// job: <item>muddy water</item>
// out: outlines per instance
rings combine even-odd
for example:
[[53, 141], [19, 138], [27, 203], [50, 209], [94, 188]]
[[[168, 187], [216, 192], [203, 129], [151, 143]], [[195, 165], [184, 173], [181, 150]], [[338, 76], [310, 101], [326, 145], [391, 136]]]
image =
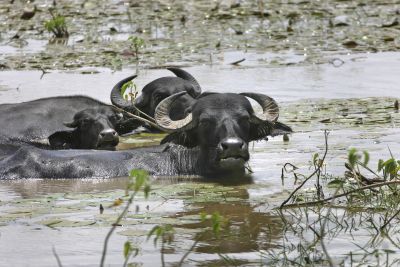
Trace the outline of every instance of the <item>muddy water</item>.
[[[331, 53], [342, 54], [357, 52], [398, 51], [400, 47], [398, 14], [400, 6], [397, 0], [384, 0], [380, 1], [366, 0], [362, 2], [352, 1], [243, 1], [227, 0], [218, 1], [210, 0], [171, 1], [157, 0], [152, 1], [86, 0], [57, 1], [41, 0], [29, 3], [25, 1], [4, 1], [0, 7], [0, 50], [6, 52], [0, 56], [0, 69], [75, 69], [83, 66], [104, 67], [119, 69], [123, 66], [134, 65], [137, 60], [128, 37], [137, 36], [145, 40], [146, 46], [140, 49], [139, 57], [141, 64], [150, 67], [174, 64], [196, 65], [200, 63], [220, 62], [220, 52], [237, 50], [259, 52], [271, 51], [283, 54], [290, 51], [298, 56], [298, 63], [323, 63], [328, 61], [325, 56]], [[65, 17], [70, 39], [56, 42], [43, 26], [51, 17], [49, 8]], [[260, 59], [260, 64], [286, 65], [294, 62], [287, 62], [284, 56], [278, 56], [271, 59]], [[33, 17], [28, 20], [20, 19], [24, 9], [31, 10], [35, 4], [37, 9]]]
[[[123, 243], [128, 240], [140, 248], [139, 255], [129, 261], [149, 266], [161, 265], [160, 248], [146, 240], [146, 234], [155, 224], [172, 224], [176, 231], [174, 242], [163, 250], [167, 263], [178, 262], [196, 239], [200, 241], [186, 262], [191, 265], [307, 265], [326, 266], [327, 262], [316, 233], [322, 228], [320, 214], [326, 214], [328, 210], [316, 208], [288, 210], [282, 219], [273, 208], [280, 204], [294, 186], [292, 178], [281, 179], [281, 167], [286, 162], [294, 163], [304, 173], [311, 172], [309, 162], [315, 151], [322, 155], [324, 147], [323, 130], [330, 129], [327, 167], [328, 174], [343, 176], [348, 147], [354, 147], [371, 152], [371, 163], [390, 156], [389, 147], [395, 157], [399, 158], [399, 114], [392, 109], [395, 98], [400, 98], [399, 84], [400, 54], [391, 52], [374, 54], [378, 51], [398, 51], [400, 47], [399, 30], [399, 3], [395, 0], [373, 1], [229, 1], [198, 0], [194, 1], [104, 1], [84, 0], [62, 1], [39, 0], [27, 1], [4, 1], [0, 6], [0, 69], [5, 70], [0, 73], [0, 103], [20, 102], [47, 96], [83, 94], [108, 102], [110, 89], [119, 80], [135, 72], [135, 65], [141, 66], [137, 81], [139, 88], [154, 79], [169, 74], [161, 68], [166, 65], [183, 66], [198, 79], [204, 90], [223, 92], [238, 92], [249, 91], [266, 93], [274, 97], [281, 105], [281, 120], [292, 126], [296, 132], [287, 143], [277, 138], [251, 145], [252, 180], [241, 183], [216, 183], [194, 180], [173, 179], [153, 181], [153, 192], [148, 200], [138, 196], [127, 217], [112, 238], [107, 255], [107, 263], [119, 267], [123, 262]], [[126, 178], [101, 180], [50, 180], [4, 181], [0, 183], [0, 266], [56, 266], [53, 247], [65, 266], [98, 266], [104, 236], [122, 208], [110, 208], [114, 200], [124, 196]], [[382, 213], [354, 212], [337, 208], [330, 211], [325, 242], [334, 265], [354, 266], [358, 264], [386, 265], [386, 261], [395, 266], [398, 259], [398, 222], [394, 221], [389, 236], [377, 236], [372, 229], [382, 221]], [[66, 17], [70, 38], [66, 40], [54, 40], [43, 26], [54, 2], [56, 11]], [[198, 214], [203, 211], [209, 213], [218, 211], [231, 220], [229, 230], [223, 231], [221, 240], [215, 239], [207, 226], [201, 223]], [[144, 38], [146, 46], [140, 48], [138, 61], [129, 41], [130, 35]], [[125, 138], [123, 146], [142, 145], [144, 140], [158, 141], [158, 137]], [[34, 4], [38, 9], [30, 20], [20, 20], [23, 9], [32, 9]], [[229, 64], [243, 58], [247, 59], [236, 67]], [[105, 207], [105, 214], [99, 215], [99, 203]], [[41, 67], [51, 72], [42, 77]], [[312, 193], [312, 182], [306, 188]]]
[[[359, 54], [343, 56], [331, 56], [331, 60], [339, 58], [345, 63], [337, 68], [333, 64], [281, 67], [266, 67], [258, 65], [258, 58], [271, 58], [280, 54], [262, 53], [256, 53], [228, 52], [223, 54], [226, 59], [226, 64], [196, 66], [185, 68], [196, 77], [202, 86], [204, 91], [229, 92], [243, 92], [248, 91], [266, 93], [272, 96], [281, 103], [295, 101], [302, 99], [329, 98], [399, 97], [398, 82], [397, 74], [400, 68], [400, 57], [398, 53], [391, 52], [374, 54]], [[52, 71], [41, 78], [42, 71], [2, 71], [0, 78], [0, 103], [22, 102], [42, 97], [77, 94], [84, 94], [109, 103], [109, 93], [114, 84], [129, 75], [136, 73], [136, 69], [126, 69], [122, 71], [114, 72], [108, 69], [96, 68], [84, 68], [72, 71]], [[162, 69], [152, 70], [140, 69], [139, 76], [135, 81], [139, 88], [159, 77], [172, 75], [169, 71]], [[227, 63], [243, 58], [249, 58], [238, 66], [232, 66]], [[296, 60], [296, 55], [288, 55], [288, 60]]]
[[[160, 246], [154, 247], [152, 240], [146, 241], [147, 232], [156, 224], [172, 224], [175, 229], [175, 240], [163, 250], [166, 262], [178, 262], [196, 239], [200, 241], [186, 262], [192, 265], [285, 265], [294, 261], [323, 266], [327, 264], [320, 244], [312, 245], [317, 235], [306, 226], [311, 225], [318, 230], [321, 226], [319, 215], [328, 212], [323, 209], [292, 210], [284, 213], [284, 221], [273, 209], [287, 197], [295, 182], [290, 178], [281, 179], [281, 167], [286, 162], [294, 163], [305, 174], [311, 172], [309, 162], [314, 153], [322, 154], [324, 149], [323, 129], [330, 130], [326, 170], [329, 174], [342, 176], [345, 170], [343, 164], [350, 146], [371, 152], [371, 162], [390, 157], [388, 146], [396, 158], [400, 157], [399, 131], [400, 115], [393, 108], [394, 98], [400, 98], [398, 75], [400, 71], [400, 53], [363, 54], [339, 56], [345, 63], [338, 68], [331, 64], [265, 68], [257, 65], [257, 58], [271, 56], [271, 54], [244, 54], [248, 60], [238, 67], [226, 64], [197, 66], [186, 69], [198, 79], [204, 90], [223, 92], [235, 92], [252, 91], [266, 93], [277, 99], [281, 106], [281, 121], [291, 125], [295, 131], [288, 143], [274, 137], [267, 142], [250, 144], [251, 156], [250, 166], [253, 171], [250, 181], [221, 183], [197, 180], [186, 181], [178, 178], [153, 181], [153, 190], [148, 200], [141, 195], [137, 198], [128, 215], [111, 239], [106, 262], [118, 266], [123, 264], [123, 244], [128, 240], [140, 248], [139, 255], [129, 261], [149, 266], [161, 265]], [[46, 180], [2, 181], [0, 185], [0, 266], [53, 266], [57, 263], [52, 251], [53, 247], [65, 266], [91, 266], [99, 263], [104, 237], [122, 207], [111, 207], [114, 200], [125, 196], [126, 178], [99, 180]], [[136, 71], [127, 69], [113, 73], [107, 69], [96, 68], [67, 72], [53, 71], [40, 79], [41, 71], [3, 71], [0, 78], [0, 103], [25, 101], [46, 96], [84, 94], [108, 102], [110, 90], [114, 83]], [[386, 236], [372, 242], [370, 219], [379, 221], [380, 213], [353, 213], [340, 209], [333, 209], [326, 227], [334, 230], [325, 239], [329, 254], [336, 265], [344, 262], [345, 266], [365, 262], [395, 262], [400, 251]], [[230, 228], [222, 232], [223, 239], [215, 239], [206, 224], [200, 222], [199, 213], [218, 211], [230, 220]], [[156, 78], [169, 74], [164, 70], [141, 70], [136, 81], [139, 87]], [[226, 62], [243, 57], [240, 52], [225, 54]], [[337, 218], [351, 220], [351, 227], [344, 228]], [[105, 207], [104, 214], [99, 213], [100, 203]], [[306, 188], [313, 190], [312, 182]], [[393, 239], [397, 240], [399, 235], [393, 234]], [[287, 60], [297, 60], [289, 55]], [[231, 258], [228, 262], [222, 256]], [[394, 226], [393, 233], [399, 230]]]

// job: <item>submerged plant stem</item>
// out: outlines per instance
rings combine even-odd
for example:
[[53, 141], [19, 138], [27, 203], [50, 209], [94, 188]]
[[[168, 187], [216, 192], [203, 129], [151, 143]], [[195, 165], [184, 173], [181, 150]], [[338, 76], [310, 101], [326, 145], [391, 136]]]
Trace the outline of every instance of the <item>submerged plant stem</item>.
[[[326, 224], [328, 220], [329, 214], [330, 214], [332, 209], [332, 205], [330, 205], [324, 219], [321, 229], [321, 236], [320, 240], [321, 242], [321, 246], [323, 250], [328, 262], [330, 267], [334, 267], [334, 265], [330, 256], [328, 253], [328, 251], [324, 241], [325, 234], [325, 230]], [[334, 194], [334, 196], [338, 193], [339, 189], [338, 187]], [[330, 204], [332, 204], [333, 200], [331, 200]]]
[[297, 191], [303, 187], [305, 183], [321, 170], [322, 167], [326, 157], [328, 150], [328, 137], [329, 133], [326, 129], [324, 132], [325, 140], [325, 151], [323, 157], [314, 172], [303, 181], [289, 196], [285, 201], [283, 201], [279, 208], [280, 209], [281, 209], [287, 204]]
[[57, 261], [58, 267], [62, 267], [63, 266], [59, 257], [59, 256], [56, 251], [55, 247], [53, 245], [52, 250], [53, 254], [55, 257]]
[[197, 241], [196, 239], [190, 248], [183, 256], [177, 265], [178, 266], [182, 266], [184, 261], [189, 255], [193, 250], [195, 248], [199, 241], [199, 239], [197, 239]]
[[127, 213], [129, 208], [132, 203], [135, 196], [136, 196], [136, 192], [134, 192], [129, 199], [127, 204], [122, 212], [115, 222], [112, 226], [105, 239], [103, 249], [102, 256], [100, 264], [101, 267], [104, 267], [105, 260], [107, 251], [108, 243], [111, 236], [115, 230], [117, 226], [126, 214]]
[[392, 220], [400, 214], [400, 209], [390, 218], [389, 219], [389, 220], [384, 223], [385, 224], [380, 227], [381, 232]]
[[322, 204], [325, 202], [338, 198], [349, 195], [353, 193], [365, 190], [372, 189], [378, 187], [386, 186], [396, 184], [400, 184], [400, 180], [394, 180], [396, 181], [391, 181], [373, 184], [371, 185], [365, 186], [355, 189], [348, 191], [344, 193], [316, 201], [304, 202], [289, 204], [283, 206], [281, 205], [280, 209], [285, 208], [291, 208], [308, 206], [312, 206], [320, 204]]

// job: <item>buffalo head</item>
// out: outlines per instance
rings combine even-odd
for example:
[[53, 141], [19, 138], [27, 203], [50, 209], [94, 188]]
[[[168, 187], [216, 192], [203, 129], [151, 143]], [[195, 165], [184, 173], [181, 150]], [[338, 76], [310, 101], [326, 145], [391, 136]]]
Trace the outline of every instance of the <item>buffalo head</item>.
[[66, 148], [81, 149], [115, 149], [119, 141], [119, 136], [115, 128], [118, 123], [122, 120], [122, 114], [116, 111], [114, 108], [105, 106], [105, 107], [87, 109], [80, 111], [74, 115], [72, 122], [65, 122], [64, 125], [73, 129], [69, 131], [60, 131], [53, 134], [49, 137], [50, 147], [60, 149]]
[[133, 104], [129, 101], [125, 100], [121, 95], [121, 89], [124, 84], [137, 76], [131, 76], [123, 80], [115, 85], [111, 93], [111, 102], [116, 106], [132, 113], [137, 113], [137, 109], [145, 113], [150, 117], [154, 117], [154, 113], [157, 106], [162, 100], [178, 92], [186, 92], [187, 94], [180, 96], [179, 101], [175, 101], [170, 110], [170, 115], [172, 119], [181, 119], [186, 109], [191, 106], [195, 98], [199, 96], [201, 92], [200, 86], [193, 76], [182, 69], [176, 68], [167, 68], [178, 77], [163, 77], [155, 80], [144, 86], [140, 95], [134, 102]]
[[[208, 174], [240, 172], [244, 172], [244, 164], [249, 160], [248, 142], [263, 139], [269, 135], [273, 136], [279, 134], [292, 132], [291, 128], [277, 121], [279, 114], [279, 109], [275, 101], [271, 98], [263, 94], [247, 93], [238, 94], [226, 93], [222, 94], [216, 93], [205, 93], [198, 98], [191, 108], [186, 110], [185, 118], [178, 120], [173, 120], [169, 115], [173, 102], [186, 92], [181, 92], [165, 99], [157, 106], [155, 117], [157, 123], [167, 131], [171, 132], [161, 143], [172, 142], [188, 147], [199, 147], [201, 167], [204, 174]], [[260, 104], [263, 112], [255, 113], [249, 101], [246, 97], [252, 98]]]

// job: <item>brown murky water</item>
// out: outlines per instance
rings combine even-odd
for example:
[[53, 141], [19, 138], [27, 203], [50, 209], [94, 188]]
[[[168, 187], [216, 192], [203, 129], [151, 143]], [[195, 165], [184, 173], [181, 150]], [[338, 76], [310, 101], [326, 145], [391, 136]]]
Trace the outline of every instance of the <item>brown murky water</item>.
[[[123, 261], [123, 243], [128, 240], [140, 247], [140, 254], [130, 261], [150, 266], [161, 265], [160, 248], [154, 246], [152, 241], [146, 241], [146, 234], [156, 224], [173, 224], [176, 231], [174, 242], [164, 250], [167, 263], [178, 262], [196, 238], [201, 240], [188, 259], [188, 263], [194, 265], [227, 264], [219, 254], [230, 257], [235, 264], [249, 265], [290, 263], [290, 259], [306, 258], [305, 253], [316, 266], [326, 264], [320, 247], [306, 248], [316, 235], [312, 231], [290, 228], [273, 209], [283, 201], [293, 187], [293, 181], [287, 178], [282, 185], [281, 168], [285, 162], [290, 162], [301, 168], [305, 173], [309, 172], [309, 162], [316, 151], [322, 154], [324, 146], [323, 129], [330, 129], [327, 171], [333, 175], [343, 175], [347, 151], [351, 146], [370, 151], [372, 162], [389, 157], [389, 146], [395, 157], [400, 148], [398, 141], [400, 116], [393, 108], [394, 99], [400, 97], [397, 80], [400, 69], [400, 53], [379, 53], [343, 57], [346, 63], [338, 68], [328, 64], [316, 66], [295, 66], [282, 68], [236, 67], [224, 65], [187, 68], [200, 82], [205, 90], [221, 92], [253, 91], [267, 93], [276, 98], [281, 105], [281, 121], [290, 124], [296, 132], [291, 136], [289, 142], [283, 142], [281, 138], [273, 138], [267, 142], [258, 142], [251, 145], [251, 156], [252, 180], [239, 185], [226, 182], [222, 185], [203, 181], [161, 180], [153, 182], [153, 193], [147, 201], [141, 195], [131, 209], [127, 218], [112, 237], [106, 263], [120, 265]], [[127, 179], [118, 178], [101, 180], [44, 180], [4, 181], [0, 183], [1, 243], [1, 265], [53, 266], [56, 262], [52, 250], [54, 246], [64, 265], [96, 265], [99, 261], [104, 237], [121, 208], [107, 208], [103, 215], [99, 215], [99, 204], [108, 207], [116, 198], [123, 197]], [[79, 71], [69, 72], [52, 72], [40, 80], [40, 71], [3, 71], [1, 78], [1, 102], [19, 102], [50, 95], [85, 94], [107, 101], [109, 90], [115, 82], [133, 72], [129, 70], [113, 73], [102, 68], [98, 74], [82, 75]], [[344, 262], [349, 265], [351, 250], [353, 263], [362, 262], [366, 252], [359, 248], [370, 245], [371, 233], [363, 218], [368, 215], [362, 212], [357, 215], [338, 209], [329, 216], [353, 219], [353, 228], [350, 235], [348, 230], [338, 230], [328, 240], [329, 253], [336, 263]], [[211, 213], [217, 211], [230, 219], [230, 229], [221, 240], [216, 240], [198, 217], [201, 212]], [[327, 211], [298, 209], [283, 214], [291, 224], [299, 228], [313, 221], [318, 223], [318, 215]], [[397, 258], [398, 248], [384, 238], [382, 242], [373, 246], [384, 262], [387, 256], [393, 263]], [[137, 83], [140, 87], [158, 77], [170, 74], [163, 70], [141, 70]], [[293, 247], [305, 246], [304, 252]], [[336, 227], [333, 219], [329, 227]]]
[[[121, 266], [124, 262], [123, 245], [128, 240], [139, 248], [139, 255], [129, 261], [146, 266], [161, 266], [160, 244], [156, 247], [145, 235], [157, 224], [172, 224], [175, 229], [175, 240], [163, 250], [167, 264], [177, 263], [196, 239], [200, 241], [185, 263], [200, 266], [224, 266], [242, 265], [289, 266], [293, 265], [327, 266], [328, 262], [319, 241], [318, 232], [323, 227], [328, 228], [325, 243], [334, 265], [351, 266], [398, 264], [400, 257], [398, 221], [394, 220], [388, 235], [377, 235], [374, 229], [382, 220], [383, 213], [319, 207], [285, 210], [281, 216], [275, 209], [288, 195], [295, 186], [291, 178], [280, 179], [283, 163], [292, 162], [305, 174], [311, 173], [310, 162], [314, 153], [322, 154], [324, 149], [324, 129], [330, 130], [326, 171], [333, 176], [343, 176], [348, 149], [352, 147], [370, 151], [371, 163], [390, 157], [389, 149], [398, 159], [400, 115], [393, 108], [394, 99], [400, 98], [399, 82], [400, 62], [398, 24], [400, 6], [398, 1], [284, 1], [121, 1], [95, 1], [89, 0], [57, 1], [57, 10], [66, 17], [71, 37], [64, 43], [53, 43], [42, 24], [51, 17], [47, 11], [53, 1], [38, 0], [26, 6], [37, 5], [38, 10], [31, 20], [23, 21], [19, 19], [26, 2], [15, 0], [0, 4], [0, 103], [20, 102], [48, 96], [84, 94], [109, 103], [109, 91], [117, 81], [138, 71], [137, 85], [141, 88], [150, 81], [170, 74], [162, 68], [166, 65], [182, 66], [196, 77], [205, 91], [228, 92], [262, 92], [274, 97], [281, 106], [280, 120], [293, 127], [295, 132], [286, 143], [279, 137], [251, 145], [251, 180], [240, 183], [177, 179], [162, 179], [152, 182], [152, 193], [147, 201], [142, 194], [137, 197], [128, 214], [111, 238], [106, 261], [109, 266]], [[115, 199], [124, 198], [127, 178], [98, 180], [29, 180], [0, 182], [0, 266], [56, 266], [53, 247], [64, 266], [94, 266], [99, 265], [104, 238], [123, 207], [110, 207]], [[201, 222], [199, 214], [203, 212], [210, 214], [217, 211], [230, 220], [229, 229], [223, 230], [220, 239], [215, 238], [207, 224]], [[137, 62], [128, 41], [128, 36], [139, 36], [145, 40], [146, 47], [142, 48]], [[313, 192], [314, 188], [311, 181], [304, 192]], [[247, 59], [237, 66], [229, 64], [243, 58]], [[126, 147], [136, 139], [128, 138], [123, 141]], [[51, 72], [42, 77], [41, 67]], [[105, 207], [104, 214], [99, 213], [100, 203]], [[154, 142], [159, 136], [149, 138]]]

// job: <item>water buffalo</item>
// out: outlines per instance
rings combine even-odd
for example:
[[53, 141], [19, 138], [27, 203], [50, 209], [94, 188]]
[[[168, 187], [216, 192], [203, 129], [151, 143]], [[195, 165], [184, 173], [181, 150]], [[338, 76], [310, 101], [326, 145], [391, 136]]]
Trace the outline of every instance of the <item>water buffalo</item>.
[[[177, 102], [176, 100], [171, 108], [170, 115], [172, 119], [183, 119], [186, 109], [190, 107], [194, 103], [196, 98], [201, 94], [201, 87], [194, 77], [190, 74], [182, 69], [171, 67], [167, 69], [174, 73], [178, 77], [163, 77], [155, 80], [144, 86], [139, 97], [137, 97], [133, 103], [121, 97], [121, 86], [115, 86], [111, 93], [111, 102], [116, 106], [132, 113], [137, 114], [136, 108], [143, 112], [149, 116], [154, 118], [155, 109], [160, 102], [167, 97], [180, 92], [187, 92], [187, 94], [181, 95]], [[152, 130], [157, 130], [153, 127], [147, 127]]]
[[[134, 119], [130, 119], [122, 114], [118, 109], [92, 98], [84, 96], [61, 96], [40, 99], [21, 103], [5, 104], [0, 104], [0, 136], [10, 142], [23, 142], [36, 145], [42, 147], [57, 149], [66, 148], [80, 148], [84, 149], [113, 148], [118, 144], [118, 134], [127, 133], [143, 123]], [[119, 87], [137, 76], [133, 75], [119, 82], [115, 87]]]
[[[69, 96], [65, 97], [50, 97], [22, 103], [0, 105], [0, 124], [8, 126], [0, 128], [0, 136], [6, 137], [11, 141], [21, 141], [45, 148], [60, 149], [65, 148], [74, 149], [114, 149], [118, 142], [118, 135], [128, 133], [146, 123], [135, 118], [131, 118], [106, 104], [85, 96]], [[158, 103], [163, 99], [177, 92], [184, 91], [189, 93], [183, 96], [175, 103], [171, 113], [173, 118], [180, 119], [185, 109], [194, 102], [194, 97], [198, 96], [201, 90], [199, 84], [189, 73], [177, 68], [168, 68], [178, 77], [165, 77], [157, 79], [144, 87], [141, 95], [135, 100], [135, 106], [150, 116], [154, 116], [154, 111]], [[111, 99], [113, 103], [127, 111], [138, 114], [131, 103], [123, 99], [120, 92], [123, 85], [137, 76], [133, 75], [122, 80], [113, 87], [111, 94]], [[148, 126], [152, 130], [159, 130], [154, 127]], [[67, 128], [74, 128], [73, 131]]]
[[[249, 160], [248, 142], [263, 139], [267, 136], [291, 132], [291, 128], [277, 121], [279, 113], [278, 107], [275, 101], [266, 95], [253, 93], [231, 94], [205, 93], [199, 97], [185, 117], [180, 120], [172, 120], [169, 114], [174, 101], [186, 92], [182, 92], [166, 98], [156, 108], [155, 117], [159, 125], [167, 131], [171, 132], [163, 141], [163, 145], [153, 147], [121, 151], [65, 150], [45, 150], [28, 146], [22, 146], [0, 159], [0, 179], [33, 178], [66, 178], [109, 177], [127, 176], [130, 170], [136, 168], [144, 169], [154, 176], [167, 176], [190, 175], [213, 176], [243, 174], [245, 170], [245, 163]], [[254, 99], [261, 105], [263, 112], [255, 113], [247, 97]]]

